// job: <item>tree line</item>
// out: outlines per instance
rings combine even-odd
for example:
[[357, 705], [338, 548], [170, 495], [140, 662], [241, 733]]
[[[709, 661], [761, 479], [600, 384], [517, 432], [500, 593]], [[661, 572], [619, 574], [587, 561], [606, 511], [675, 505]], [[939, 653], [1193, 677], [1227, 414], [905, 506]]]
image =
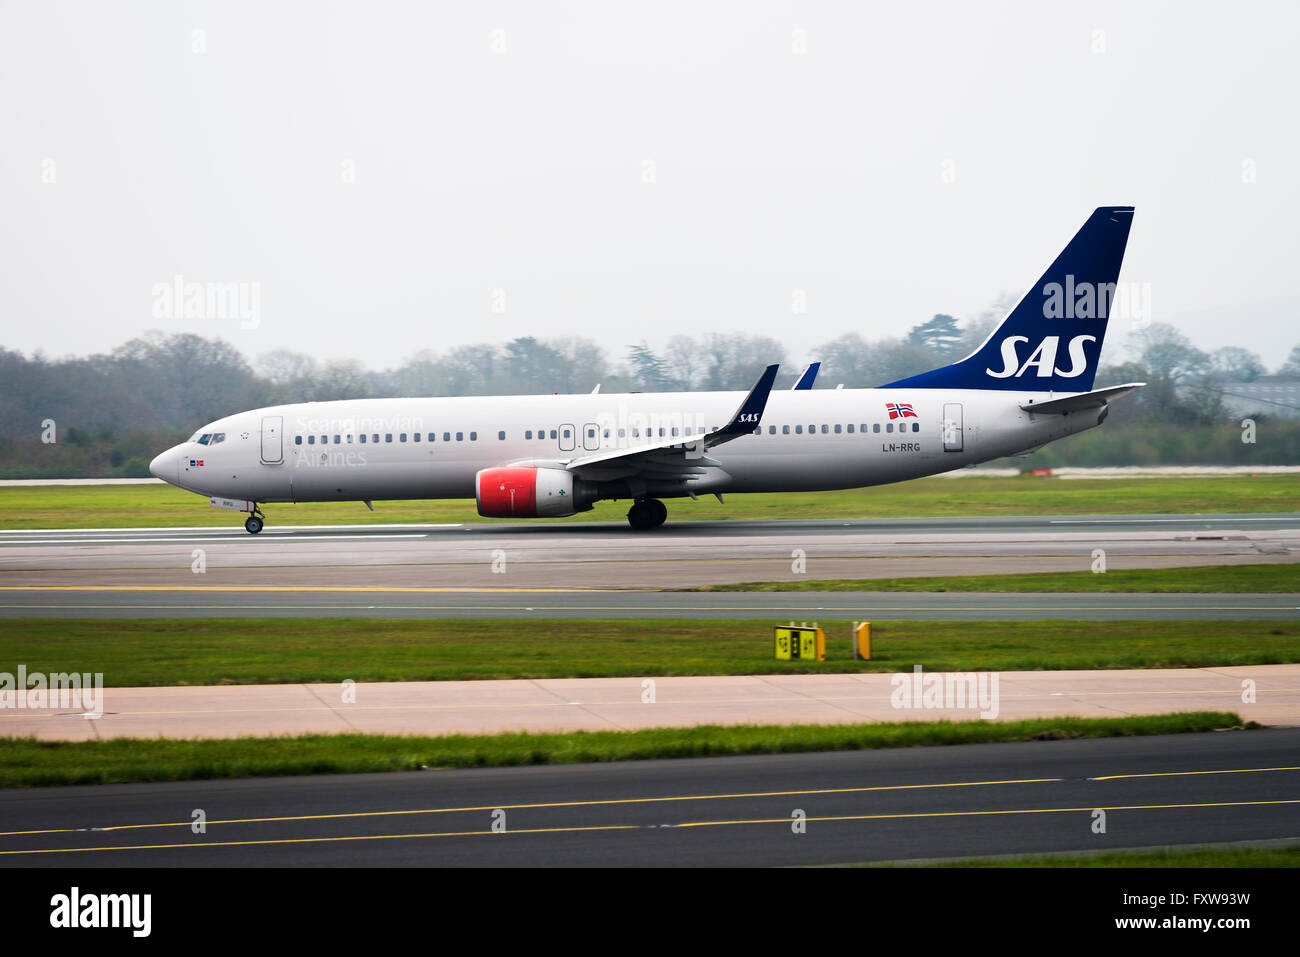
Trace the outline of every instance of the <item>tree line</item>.
[[[654, 348], [642, 340], [612, 354], [591, 339], [519, 337], [503, 344], [471, 344], [442, 352], [420, 351], [395, 367], [375, 371], [352, 359], [326, 360], [282, 349], [249, 359], [226, 341], [187, 334], [154, 333], [128, 342], [106, 354], [55, 359], [0, 349], [0, 477], [146, 477], [148, 460], [204, 423], [236, 411], [283, 403], [369, 397], [489, 395], [589, 392], [599, 384], [603, 392], [747, 389], [765, 364], [783, 363], [778, 388], [788, 387], [800, 370], [789, 366], [785, 346], [770, 337], [746, 334], [679, 335]], [[1139, 464], [1192, 454], [1196, 463], [1223, 460], [1222, 442], [1191, 440], [1180, 452], [1149, 428], [1233, 432], [1221, 395], [1225, 383], [1257, 380], [1270, 372], [1259, 356], [1238, 346], [1203, 352], [1171, 325], [1151, 324], [1130, 334], [1134, 360], [1101, 368], [1096, 386], [1146, 380], [1148, 387], [1114, 405], [1106, 429], [1049, 448], [1053, 457], [1078, 447], [1100, 461], [1074, 464]], [[949, 315], [936, 315], [898, 337], [869, 340], [851, 333], [822, 344], [814, 354], [824, 363], [817, 387], [872, 387], [924, 371], [965, 356], [984, 339], [1003, 310], [999, 307], [963, 325]], [[1261, 442], [1258, 465], [1300, 461], [1300, 427], [1278, 422], [1271, 450]], [[1300, 344], [1273, 374], [1300, 379]], [[1107, 432], [1150, 433], [1145, 447], [1133, 448], [1136, 438], [1107, 444]], [[1275, 414], [1262, 408], [1255, 418], [1271, 422]]]

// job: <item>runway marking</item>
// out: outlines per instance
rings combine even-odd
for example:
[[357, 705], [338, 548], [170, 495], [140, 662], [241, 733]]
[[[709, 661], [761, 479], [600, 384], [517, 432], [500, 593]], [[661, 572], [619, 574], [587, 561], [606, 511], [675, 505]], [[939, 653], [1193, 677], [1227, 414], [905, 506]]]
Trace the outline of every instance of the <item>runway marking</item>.
[[[209, 825], [297, 821], [449, 813], [479, 812], [497, 810], [518, 810], [569, 807], [587, 807], [632, 804], [774, 797], [965, 787], [1017, 784], [1064, 782], [1065, 778], [1039, 778], [984, 781], [779, 791], [591, 800], [521, 804], [498, 804], [466, 807], [357, 812], [207, 821]], [[112, 826], [96, 829], [104, 831], [183, 826], [189, 827], [192, 822], [188, 821]], [[0, 832], [0, 836], [10, 836], [75, 832], [85, 829], [75, 828]]]
[[[445, 587], [353, 586], [319, 586], [217, 585], [0, 585], [0, 591], [149, 592], [318, 592], [334, 593], [377, 592], [402, 593], [556, 593], [560, 594], [598, 592], [617, 592], [642, 589], [622, 589], [586, 587], [555, 588], [551, 587]], [[651, 592], [655, 589], [644, 589]]]
[[[44, 541], [36, 540], [0, 539], [0, 545], [70, 545], [103, 544], [178, 543], [207, 542], [241, 542], [245, 539], [211, 536], [203, 537], [191, 536], [187, 537], [143, 538], [55, 539]], [[390, 540], [404, 538], [426, 538], [427, 536], [417, 533], [399, 533], [388, 535], [354, 535], [350, 536], [336, 535], [315, 536], [301, 539], [288, 539], [295, 542], [352, 541], [367, 539]]]
[[1221, 774], [1238, 773], [1257, 773], [1283, 771], [1300, 771], [1300, 767], [1282, 767], [1276, 768], [1241, 769], [1169, 772], [1136, 773], [1095, 777], [1088, 779], [1100, 781], [1127, 778], [1141, 778]]
[[[1300, 799], [1283, 800], [1123, 806], [1099, 807], [988, 810], [982, 811], [933, 812], [918, 812], [869, 815], [851, 815], [816, 817], [807, 817], [806, 821], [821, 821], [826, 822], [951, 817], [1092, 812], [1096, 810], [1112, 811], [1174, 809], [1284, 805], [1300, 804]], [[788, 816], [772, 819], [733, 820], [690, 822], [674, 825], [681, 828], [747, 824], [779, 823], [788, 825], [792, 819]]]
[[[0, 534], [32, 535], [47, 534], [95, 533], [107, 534], [114, 533], [129, 535], [147, 532], [166, 532], [179, 533], [192, 532], [225, 533], [238, 540], [240, 531], [237, 527], [214, 525], [207, 526], [153, 527], [10, 529], [0, 529]], [[433, 529], [465, 527], [463, 523], [425, 524], [409, 523], [375, 524], [348, 525], [344, 524], [332, 525], [282, 526], [265, 530], [271, 536], [290, 535], [297, 531], [325, 530], [330, 531], [400, 529]]]
[[[497, 832], [489, 830], [403, 834], [338, 836], [328, 837], [199, 842], [183, 844], [127, 845], [108, 845], [97, 847], [0, 850], [0, 856], [135, 850], [186, 849], [241, 846], [272, 846], [276, 845], [483, 836], [500, 836], [504, 834], [542, 834], [611, 831], [677, 829], [733, 825], [776, 824], [789, 825], [791, 817], [687, 822], [669, 825], [635, 825], [573, 826], [519, 829]], [[836, 822], [1062, 813], [1090, 813], [1095, 810], [1113, 811], [1270, 806], [1300, 804], [1300, 799], [1256, 801], [1070, 808], [1014, 809], [976, 811], [927, 812], [807, 817], [807, 821]]]
[[[497, 810], [526, 810], [535, 809], [743, 799], [975, 787], [1040, 783], [1063, 783], [1071, 779], [1057, 777], [1030, 779], [1018, 779], [813, 789], [587, 800], [520, 804], [498, 804], [459, 807], [336, 813], [215, 820], [208, 820], [208, 825], [229, 824], [276, 823], [280, 822], [479, 812]], [[1088, 782], [1146, 777], [1300, 771], [1300, 767], [1237, 769], [1126, 774], [1087, 778]], [[190, 827], [192, 820], [99, 827], [94, 830], [104, 832], [171, 827]], [[81, 832], [85, 827], [0, 832], [0, 837]]]

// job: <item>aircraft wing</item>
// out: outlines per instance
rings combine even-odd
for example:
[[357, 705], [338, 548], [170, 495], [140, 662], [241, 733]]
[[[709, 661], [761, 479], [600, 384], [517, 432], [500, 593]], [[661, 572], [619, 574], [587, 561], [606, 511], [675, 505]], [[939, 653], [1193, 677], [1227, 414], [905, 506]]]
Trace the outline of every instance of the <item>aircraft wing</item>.
[[1093, 391], [1077, 395], [1037, 402], [1022, 403], [1020, 407], [1024, 410], [1032, 413], [1051, 414], [1061, 414], [1088, 409], [1099, 408], [1111, 400], [1129, 394], [1147, 383], [1129, 383], [1122, 385]]
[[708, 457], [705, 451], [741, 436], [754, 433], [759, 426], [779, 366], [774, 364], [767, 367], [726, 424], [719, 429], [685, 440], [679, 437], [631, 447], [601, 450], [572, 459], [565, 464], [566, 469], [576, 472], [612, 469], [651, 478], [675, 478], [701, 474], [709, 467], [718, 467], [722, 464]]

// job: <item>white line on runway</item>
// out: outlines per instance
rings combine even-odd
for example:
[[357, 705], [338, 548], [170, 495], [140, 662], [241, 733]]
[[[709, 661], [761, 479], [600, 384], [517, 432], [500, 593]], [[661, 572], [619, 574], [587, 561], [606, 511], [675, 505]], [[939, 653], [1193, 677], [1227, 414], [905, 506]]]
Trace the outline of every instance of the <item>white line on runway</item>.
[[[249, 538], [221, 537], [168, 537], [166, 538], [146, 538], [62, 539], [38, 540], [0, 539], [0, 545], [28, 544], [39, 545], [95, 544], [179, 543], [206, 542], [242, 542]], [[414, 533], [403, 533], [388, 535], [325, 535], [302, 539], [286, 536], [270, 536], [270, 540], [282, 539], [295, 544], [340, 540], [355, 541], [366, 539], [389, 540], [407, 538], [424, 538], [424, 534]]]
[[[199, 526], [195, 527], [132, 527], [110, 528], [63, 528], [41, 529], [0, 529], [0, 535], [28, 535], [72, 533], [88, 533], [187, 532], [211, 532], [235, 534], [242, 529], [217, 526]], [[464, 523], [423, 524], [415, 523], [402, 523], [382, 524], [373, 523], [354, 525], [304, 525], [284, 526], [266, 530], [273, 535], [305, 530], [398, 529], [427, 529], [464, 527]]]
[[1093, 519], [1051, 519], [1048, 524], [1145, 524], [1168, 523], [1188, 523], [1205, 524], [1213, 522], [1221, 522], [1276, 521], [1294, 519], [1292, 515], [1282, 514], [1277, 516], [1246, 517], [1228, 516], [1216, 516], [1160, 519], [1162, 518], [1111, 518], [1101, 517]]

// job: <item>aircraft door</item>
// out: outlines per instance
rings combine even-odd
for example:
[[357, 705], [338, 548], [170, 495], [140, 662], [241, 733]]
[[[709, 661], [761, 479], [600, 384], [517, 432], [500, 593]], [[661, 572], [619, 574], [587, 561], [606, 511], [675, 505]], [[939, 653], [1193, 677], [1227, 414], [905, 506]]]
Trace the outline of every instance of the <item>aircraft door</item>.
[[963, 452], [963, 407], [961, 403], [946, 403], [943, 407], [943, 418], [942, 427], [943, 447], [945, 452]]
[[587, 450], [598, 450], [600, 446], [600, 433], [599, 426], [595, 423], [586, 423], [583, 428], [583, 448]]
[[283, 460], [283, 416], [268, 416], [262, 418], [261, 441], [261, 460], [263, 464], [281, 464]]
[[559, 429], [559, 447], [561, 451], [573, 451], [575, 448], [575, 427], [571, 424], [562, 424]]

